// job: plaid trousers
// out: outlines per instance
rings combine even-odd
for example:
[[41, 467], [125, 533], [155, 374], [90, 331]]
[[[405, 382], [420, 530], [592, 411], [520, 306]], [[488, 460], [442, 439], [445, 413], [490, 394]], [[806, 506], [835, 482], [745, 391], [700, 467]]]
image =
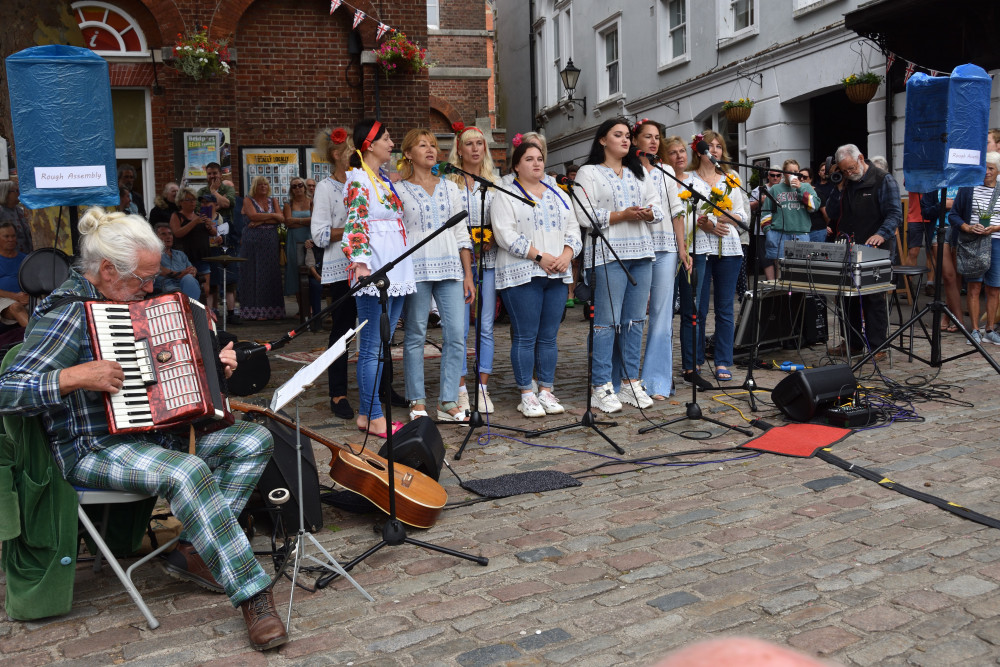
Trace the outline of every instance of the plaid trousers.
[[187, 453], [187, 439], [167, 438], [170, 448], [134, 437], [121, 436], [122, 442], [86, 454], [66, 476], [70, 483], [91, 488], [108, 489], [155, 494], [168, 500], [174, 514], [184, 525], [183, 540], [190, 541], [235, 606], [268, 587], [271, 580], [254, 557], [251, 546], [236, 519], [254, 488], [273, 451], [273, 440], [268, 429], [248, 422], [237, 422], [232, 426], [197, 438], [195, 457]]

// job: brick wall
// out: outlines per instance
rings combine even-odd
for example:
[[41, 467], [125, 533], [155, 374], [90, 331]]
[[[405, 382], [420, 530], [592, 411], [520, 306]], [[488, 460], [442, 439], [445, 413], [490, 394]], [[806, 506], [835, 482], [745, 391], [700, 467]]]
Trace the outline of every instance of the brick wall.
[[[229, 37], [238, 57], [231, 76], [195, 81], [167, 66], [158, 66], [158, 78], [165, 94], [151, 96], [156, 191], [175, 175], [174, 129], [197, 127], [230, 127], [235, 182], [239, 183], [238, 164], [239, 146], [311, 144], [316, 130], [334, 124], [350, 127], [359, 119], [376, 115], [375, 66], [362, 66], [347, 53], [353, 13], [343, 6], [330, 16], [328, 0], [220, 0], [214, 14], [197, 0], [113, 0], [141, 24], [153, 49], [174, 44], [176, 33], [207, 25], [214, 38]], [[382, 118], [398, 138], [410, 127], [429, 124], [427, 74], [402, 76], [379, 80], [378, 100]], [[352, 0], [351, 4], [400, 31], [422, 46], [427, 46], [426, 9], [424, 0], [399, 0], [383, 4], [381, 15], [369, 0]], [[112, 64], [111, 75], [113, 86], [152, 86], [152, 67], [147, 64]], [[367, 18], [360, 28], [364, 49], [374, 47], [375, 23]]]

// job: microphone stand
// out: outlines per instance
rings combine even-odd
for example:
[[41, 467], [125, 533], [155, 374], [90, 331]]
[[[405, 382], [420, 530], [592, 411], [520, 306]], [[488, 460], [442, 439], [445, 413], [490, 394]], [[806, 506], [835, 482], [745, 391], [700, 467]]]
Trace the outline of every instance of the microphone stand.
[[[617, 421], [598, 421], [592, 411], [592, 388], [594, 325], [594, 290], [592, 286], [586, 306], [589, 312], [587, 381], [586, 392], [586, 410], [580, 421], [560, 426], [533, 431], [533, 435], [539, 436], [583, 426], [593, 430], [607, 442], [621, 455], [626, 451], [600, 429], [599, 426], [618, 426]], [[614, 259], [621, 267], [632, 286], [638, 283], [627, 269], [594, 219], [586, 209], [573, 190], [574, 183], [566, 181], [567, 191], [591, 223], [590, 231], [592, 256], [590, 268], [591, 276], [596, 276], [597, 239], [600, 238], [604, 245], [610, 252]]]
[[[476, 388], [471, 405], [472, 409], [468, 422], [458, 424], [469, 427], [461, 445], [452, 460], [460, 460], [463, 453], [474, 432], [486, 423], [479, 409], [479, 388], [480, 384], [479, 365], [481, 350], [481, 324], [483, 303], [481, 291], [484, 272], [484, 261], [485, 251], [481, 251], [477, 259], [478, 288], [476, 303], [475, 332], [475, 372]], [[479, 184], [480, 206], [479, 228], [481, 237], [485, 222], [486, 199], [489, 187], [534, 207], [534, 202], [501, 187], [486, 179], [449, 164], [444, 169], [444, 173], [453, 172], [461, 173]], [[531, 433], [531, 429], [497, 424], [489, 422], [487, 426], [524, 434]]]
[[[639, 429], [638, 433], [643, 434], [689, 420], [702, 420], [729, 429], [735, 430], [746, 435], [752, 435], [752, 431], [738, 426], [731, 425], [704, 415], [697, 398], [698, 388], [696, 384], [691, 383], [692, 401], [686, 404], [685, 415]], [[690, 193], [693, 200], [708, 203], [715, 211], [724, 215], [741, 228], [747, 229], [743, 223], [718, 207], [683, 181], [661, 167], [651, 160], [650, 163]], [[692, 260], [692, 266], [690, 272], [693, 326], [692, 327], [692, 350], [697, 350], [698, 332], [698, 277]]]
[[[467, 210], [451, 217], [439, 228], [370, 275], [359, 279], [349, 291], [332, 305], [314, 316], [273, 344], [252, 350], [273, 349], [285, 344], [297, 335], [299, 330], [304, 331], [311, 321], [320, 317], [368, 285], [373, 285], [378, 289], [381, 308], [380, 324], [380, 361], [391, 369], [392, 360], [389, 350], [391, 329], [388, 314], [388, 293], [391, 283], [388, 274], [397, 265], [435, 237], [468, 216]], [[475, 556], [445, 547], [409, 538], [404, 525], [396, 516], [396, 504], [394, 458], [394, 437], [392, 426], [392, 408], [390, 400], [386, 405], [386, 453], [388, 482], [389, 516], [382, 528], [382, 538], [377, 544], [343, 566], [344, 571], [350, 571], [356, 565], [386, 546], [396, 546], [406, 543], [475, 562], [481, 565], [488, 565], [488, 558]], [[323, 588], [341, 574], [333, 571], [316, 581], [317, 588]]]

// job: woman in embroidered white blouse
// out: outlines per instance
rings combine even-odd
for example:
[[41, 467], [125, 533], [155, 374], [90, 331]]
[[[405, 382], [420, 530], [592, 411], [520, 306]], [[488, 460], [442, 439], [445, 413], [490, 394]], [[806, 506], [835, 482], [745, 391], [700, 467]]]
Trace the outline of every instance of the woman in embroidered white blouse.
[[[415, 252], [412, 258], [416, 281], [416, 293], [407, 297], [404, 307], [405, 322], [404, 355], [406, 396], [410, 403], [410, 419], [427, 416], [424, 376], [424, 349], [431, 298], [435, 301], [440, 312], [443, 338], [438, 401], [436, 416], [439, 421], [468, 421], [468, 414], [457, 402], [459, 378], [466, 351], [464, 320], [465, 304], [473, 302], [475, 290], [471, 269], [471, 242], [468, 229], [463, 221], [440, 233]], [[401, 148], [404, 156], [396, 189], [403, 204], [403, 219], [410, 245], [415, 245], [442, 227], [447, 220], [466, 207], [456, 184], [431, 172], [438, 159], [438, 144], [430, 129], [411, 129], [404, 137]]]
[[[511, 160], [515, 174], [512, 184], [513, 190], [536, 205], [530, 205], [506, 196], [496, 198], [491, 209], [492, 226], [499, 249], [496, 258], [496, 287], [500, 291], [512, 325], [511, 361], [516, 383], [522, 392], [518, 410], [528, 418], [563, 413], [564, 409], [552, 392], [558, 353], [557, 336], [572, 276], [570, 261], [582, 248], [579, 229], [566, 198], [545, 181], [545, 165], [540, 146], [525, 140], [515, 148]], [[537, 373], [539, 391], [537, 395], [532, 391], [532, 372]]]
[[[650, 290], [655, 249], [650, 226], [663, 220], [659, 192], [632, 150], [630, 126], [624, 118], [606, 120], [598, 128], [586, 164], [578, 171], [576, 183], [587, 194], [586, 209], [575, 203], [577, 220], [582, 227], [591, 227], [591, 216], [605, 234], [624, 266], [638, 283], [633, 286], [628, 280], [623, 269], [599, 242], [596, 252], [595, 270], [591, 278], [594, 291], [594, 322], [592, 404], [605, 413], [621, 411], [623, 401], [638, 408], [648, 408], [654, 403], [641, 386], [639, 371], [643, 332]], [[591, 246], [585, 248], [584, 268], [589, 271], [591, 264]]]

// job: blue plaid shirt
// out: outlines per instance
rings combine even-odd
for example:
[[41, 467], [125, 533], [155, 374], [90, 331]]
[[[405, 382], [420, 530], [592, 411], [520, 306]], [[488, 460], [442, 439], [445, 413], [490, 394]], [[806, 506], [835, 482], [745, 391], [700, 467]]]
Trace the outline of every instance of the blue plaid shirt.
[[67, 295], [82, 296], [90, 300], [100, 300], [104, 298], [89, 281], [73, 269], [69, 278], [37, 307], [28, 323], [22, 348], [14, 362], [0, 378], [0, 413], [15, 413], [25, 416], [41, 415], [54, 457], [64, 476], [75, 467], [80, 458], [90, 452], [125, 442], [133, 442], [144, 439], [174, 449], [178, 448], [177, 438], [161, 433], [111, 435], [106, 417], [104, 395], [98, 392], [79, 390], [60, 397], [59, 374], [62, 369], [95, 360], [91, 347], [83, 302], [69, 302], [49, 312], [50, 304]]

